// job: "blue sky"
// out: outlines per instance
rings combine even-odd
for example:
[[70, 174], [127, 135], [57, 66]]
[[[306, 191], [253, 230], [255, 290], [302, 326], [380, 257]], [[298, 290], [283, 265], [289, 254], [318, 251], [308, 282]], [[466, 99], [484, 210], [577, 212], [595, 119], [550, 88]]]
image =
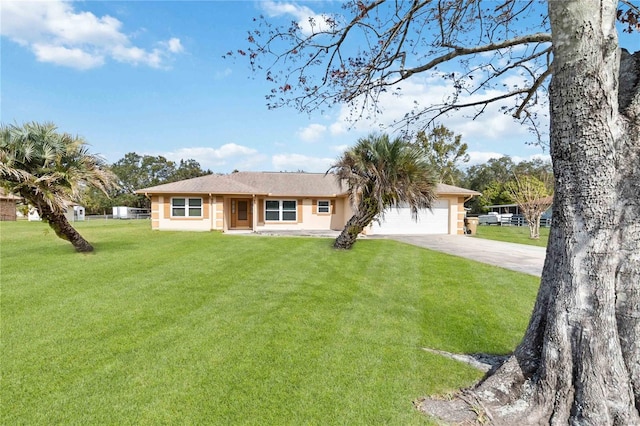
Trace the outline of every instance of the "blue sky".
[[[345, 120], [347, 109], [336, 108], [328, 113], [309, 116], [290, 109], [267, 110], [264, 96], [269, 90], [262, 75], [253, 75], [245, 61], [224, 59], [225, 52], [246, 46], [247, 31], [254, 28], [253, 18], [264, 13], [276, 22], [304, 21], [305, 16], [337, 8], [336, 2], [208, 1], [90, 1], [68, 2], [53, 0], [36, 2], [3, 0], [1, 21], [1, 122], [53, 121], [61, 131], [82, 135], [90, 143], [92, 152], [100, 154], [111, 164], [133, 150], [139, 154], [162, 155], [172, 160], [194, 158], [205, 168], [224, 173], [234, 170], [295, 171], [324, 172], [346, 147], [376, 128], [376, 123], [362, 122], [350, 129]], [[495, 107], [475, 121], [458, 116], [440, 120], [468, 143], [473, 164], [505, 154], [519, 160], [545, 155], [541, 148], [524, 144], [531, 137], [525, 129]], [[424, 100], [447, 90], [440, 82], [424, 78], [409, 82], [404, 91]], [[384, 124], [407, 111], [414, 98], [407, 96], [401, 99], [387, 99], [379, 122]]]

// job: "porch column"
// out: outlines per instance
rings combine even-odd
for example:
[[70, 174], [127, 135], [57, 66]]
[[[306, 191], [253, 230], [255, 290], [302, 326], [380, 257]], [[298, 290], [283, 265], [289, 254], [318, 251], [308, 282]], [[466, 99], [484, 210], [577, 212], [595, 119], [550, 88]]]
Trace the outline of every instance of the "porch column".
[[258, 213], [257, 198], [255, 194], [253, 194], [252, 197], [252, 228], [253, 232], [257, 231], [256, 226], [257, 228], [258, 218]]

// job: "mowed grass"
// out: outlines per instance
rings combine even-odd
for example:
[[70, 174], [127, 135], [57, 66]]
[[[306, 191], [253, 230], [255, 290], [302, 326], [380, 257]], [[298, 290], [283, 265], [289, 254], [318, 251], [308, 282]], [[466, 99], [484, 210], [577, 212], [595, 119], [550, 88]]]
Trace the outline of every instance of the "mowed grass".
[[476, 237], [500, 241], [531, 245], [543, 247], [547, 246], [550, 228], [548, 227], [540, 227], [540, 239], [536, 240], [529, 237], [529, 230], [528, 226], [507, 226], [485, 225], [477, 226], [477, 232]]
[[429, 424], [429, 420], [414, 409], [411, 402], [421, 396], [444, 393], [471, 384], [482, 375], [466, 365], [423, 351], [423, 346], [461, 353], [510, 353], [524, 332], [539, 282], [533, 277], [386, 240], [362, 240], [349, 252], [333, 251], [330, 239], [241, 236], [206, 233], [152, 232], [147, 221], [94, 221], [76, 224], [80, 232], [96, 246], [93, 254], [79, 254], [41, 223], [0, 223], [1, 424], [84, 424], [143, 425], [169, 424], [314, 425]]

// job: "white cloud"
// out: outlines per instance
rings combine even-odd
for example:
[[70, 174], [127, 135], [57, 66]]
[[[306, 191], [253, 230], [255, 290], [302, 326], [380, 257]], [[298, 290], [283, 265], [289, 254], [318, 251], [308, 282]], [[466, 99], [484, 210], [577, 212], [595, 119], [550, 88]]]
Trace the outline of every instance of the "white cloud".
[[217, 160], [223, 160], [232, 157], [246, 155], [251, 155], [257, 153], [255, 149], [233, 143], [227, 143], [218, 148], [204, 147], [198, 147], [182, 148], [170, 154], [178, 155], [182, 158], [191, 158], [202, 157]]
[[230, 170], [236, 169], [242, 171], [268, 171], [266, 168], [269, 160], [268, 156], [263, 154], [256, 154], [250, 156], [239, 159], [235, 162]]
[[322, 138], [322, 136], [327, 132], [327, 127], [323, 125], [319, 124], [311, 124], [305, 128], [301, 129], [298, 133], [300, 139], [306, 142], [314, 142]]
[[308, 7], [286, 2], [279, 2], [270, 0], [259, 2], [262, 8], [269, 17], [276, 17], [286, 15], [290, 15], [294, 17], [303, 34], [308, 35], [330, 30], [331, 26], [331, 17], [324, 14], [318, 14]]
[[272, 163], [275, 171], [293, 171], [302, 170], [306, 172], [326, 172], [336, 159], [314, 157], [298, 154], [278, 154], [272, 156]]
[[[358, 114], [361, 110], [359, 106], [342, 106], [334, 122], [328, 126], [333, 135], [348, 131], [357, 138], [372, 132], [385, 132], [393, 134], [394, 130], [392, 124], [401, 120], [416, 107], [434, 105], [442, 103], [454, 92], [450, 82], [435, 76], [433, 77], [415, 77], [398, 85], [401, 89], [398, 96], [389, 91], [381, 94], [377, 106], [383, 113], [375, 116], [364, 111], [363, 116], [353, 123], [353, 113]], [[525, 142], [533, 140], [527, 126], [523, 125], [501, 110], [503, 106], [511, 107], [510, 100], [490, 104], [476, 120], [470, 118], [476, 111], [470, 108], [453, 111], [447, 115], [439, 118], [437, 122], [444, 125], [457, 134], [462, 135], [462, 140], [468, 144], [471, 149], [493, 151], [505, 149], [512, 151], [525, 148]], [[480, 94], [475, 94], [464, 99], [464, 103], [480, 100]], [[493, 90], [485, 92], [484, 96], [496, 96], [503, 93]], [[519, 144], [518, 149], [508, 148], [509, 144]], [[538, 111], [543, 112], [544, 106], [539, 106]]]
[[[491, 159], [498, 159], [508, 155], [503, 153], [493, 152], [472, 151], [468, 152], [470, 158], [469, 162], [464, 164], [463, 167], [466, 167], [476, 165], [483, 164], [487, 162]], [[509, 155], [515, 164], [524, 161], [531, 161], [535, 159], [541, 159], [545, 161], [550, 161], [551, 159], [549, 153], [537, 153], [527, 156]]]
[[114, 47], [112, 50], [111, 55], [115, 60], [119, 62], [130, 63], [134, 65], [143, 64], [156, 68], [160, 67], [163, 59], [163, 54], [160, 50], [156, 49], [149, 51], [136, 47], [127, 47], [119, 45]]
[[466, 167], [476, 165], [483, 164], [487, 162], [491, 159], [498, 159], [506, 155], [505, 154], [494, 152], [488, 152], [470, 151], [468, 153], [470, 160], [462, 166]]
[[173, 53], [180, 53], [184, 51], [184, 49], [179, 38], [172, 38], [167, 41], [168, 42], [163, 42], [163, 45], [167, 46], [168, 50]]
[[332, 135], [339, 135], [347, 133], [348, 129], [348, 126], [343, 122], [334, 122], [336, 123], [332, 123], [329, 127], [329, 129]]
[[101, 66], [107, 58], [136, 65], [140, 64], [159, 68], [174, 54], [181, 53], [183, 48], [178, 37], [158, 42], [156, 48], [146, 49], [132, 44], [129, 36], [122, 31], [123, 23], [115, 18], [107, 15], [99, 17], [90, 12], [76, 11], [72, 2], [63, 0], [28, 1], [3, 0], [0, 4], [0, 34], [31, 50], [39, 61], [84, 70]]
[[100, 55], [90, 54], [78, 48], [68, 48], [61, 46], [49, 45], [37, 43], [32, 45], [32, 49], [39, 62], [50, 62], [58, 65], [69, 66], [77, 69], [84, 70], [97, 67], [104, 64], [104, 56]]
[[525, 157], [519, 156], [512, 156], [513, 161], [517, 163], [524, 161], [530, 161], [538, 159], [548, 162], [550, 162], [551, 158], [549, 153], [536, 153], [538, 154], [533, 154]]
[[266, 156], [258, 154], [258, 150], [233, 143], [227, 143], [217, 148], [207, 147], [191, 147], [181, 148], [175, 151], [167, 152], [159, 154], [173, 161], [178, 161], [182, 159], [193, 159], [200, 163], [201, 167], [211, 169], [217, 171], [222, 168], [229, 171], [235, 168], [245, 170], [249, 170], [251, 165], [256, 165], [265, 160]]

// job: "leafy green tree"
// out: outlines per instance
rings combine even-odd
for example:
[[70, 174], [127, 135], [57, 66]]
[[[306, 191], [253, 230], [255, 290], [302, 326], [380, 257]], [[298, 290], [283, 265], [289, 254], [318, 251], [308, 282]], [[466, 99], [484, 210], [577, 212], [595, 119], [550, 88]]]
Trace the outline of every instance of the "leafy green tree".
[[174, 182], [182, 180], [189, 179], [206, 175], [212, 174], [212, 170], [203, 170], [200, 165], [196, 160], [192, 159], [183, 160], [181, 159], [177, 167], [174, 172], [170, 177], [168, 182]]
[[416, 220], [420, 209], [430, 208], [436, 197], [435, 188], [437, 180], [421, 148], [400, 139], [389, 140], [388, 135], [372, 135], [367, 138], [360, 139], [356, 145], [345, 152], [327, 172], [333, 172], [341, 183], [346, 182], [354, 214], [349, 220], [335, 242], [333, 247], [341, 249], [351, 249], [358, 236], [372, 221], [382, 217], [389, 208], [405, 203], [409, 205]]
[[175, 163], [162, 156], [158, 156], [140, 155], [134, 152], [130, 152], [111, 166], [111, 170], [118, 176], [122, 193], [132, 194], [135, 190], [146, 187], [154, 186], [159, 184], [168, 182], [170, 178], [175, 172]]
[[464, 185], [466, 187], [481, 192], [482, 196], [471, 199], [467, 204], [472, 213], [482, 213], [487, 211], [486, 206], [490, 205], [507, 204], [512, 202], [510, 196], [503, 186], [513, 177], [513, 170], [516, 165], [509, 156], [504, 156], [497, 159], [491, 159], [483, 164], [471, 166], [467, 170]]
[[149, 200], [142, 195], [136, 194], [134, 190], [201, 176], [213, 173], [209, 170], [203, 170], [198, 162], [192, 159], [182, 160], [177, 164], [161, 156], [140, 155], [134, 152], [129, 152], [121, 159], [115, 162], [110, 168], [117, 177], [120, 185], [119, 189], [110, 194], [110, 198], [106, 200], [101, 198], [98, 193], [87, 193], [87, 205], [94, 206], [98, 213], [106, 210], [113, 206], [125, 206], [143, 208], [149, 208]]
[[7, 190], [24, 198], [37, 210], [41, 218], [48, 223], [58, 237], [68, 241], [80, 252], [91, 252], [93, 248], [69, 223], [64, 214], [70, 203], [77, 200], [83, 188], [92, 187], [106, 193], [117, 186], [115, 176], [104, 165], [102, 159], [89, 153], [85, 141], [80, 137], [58, 132], [54, 124], [33, 122], [21, 125], [1, 125], [0, 130], [0, 184]]
[[[101, 215], [111, 214], [111, 209], [115, 204], [114, 195], [112, 196], [94, 188], [85, 188], [83, 189], [79, 203], [85, 207], [86, 214], [90, 215], [95, 214], [103, 214]], [[113, 190], [108, 192], [112, 194], [117, 192]]]
[[465, 185], [472, 189], [480, 191], [482, 190], [494, 182], [505, 183], [511, 179], [513, 175], [513, 170], [516, 164], [509, 156], [504, 156], [496, 159], [492, 158], [485, 163], [469, 167], [466, 174]]
[[523, 161], [516, 164], [513, 169], [513, 174], [520, 176], [530, 176], [538, 180], [543, 183], [548, 194], [553, 193], [554, 184], [553, 173], [553, 168], [550, 160], [545, 160], [538, 158], [537, 159]]
[[426, 154], [428, 160], [434, 170], [439, 176], [440, 183], [454, 185], [458, 185], [463, 177], [463, 173], [459, 167], [462, 163], [467, 163], [470, 158], [467, 152], [469, 146], [461, 141], [461, 135], [456, 135], [450, 130], [443, 125], [438, 125], [432, 129], [428, 134], [423, 131], [417, 133], [415, 142], [423, 148]]
[[467, 207], [471, 208], [471, 213], [481, 213], [487, 211], [486, 206], [515, 203], [510, 191], [506, 186], [508, 182], [512, 181], [514, 174], [531, 176], [545, 183], [548, 193], [553, 193], [553, 172], [550, 162], [539, 159], [528, 160], [516, 163], [509, 156], [504, 156], [497, 159], [490, 159], [486, 163], [472, 166], [467, 169], [464, 181], [464, 186], [482, 193], [481, 197], [475, 197], [467, 203]]
[[481, 191], [481, 196], [477, 197], [478, 199], [474, 206], [479, 206], [482, 211], [488, 211], [488, 206], [497, 205], [501, 205], [514, 203], [512, 196], [507, 187], [507, 183], [497, 182], [499, 181], [493, 181]]

